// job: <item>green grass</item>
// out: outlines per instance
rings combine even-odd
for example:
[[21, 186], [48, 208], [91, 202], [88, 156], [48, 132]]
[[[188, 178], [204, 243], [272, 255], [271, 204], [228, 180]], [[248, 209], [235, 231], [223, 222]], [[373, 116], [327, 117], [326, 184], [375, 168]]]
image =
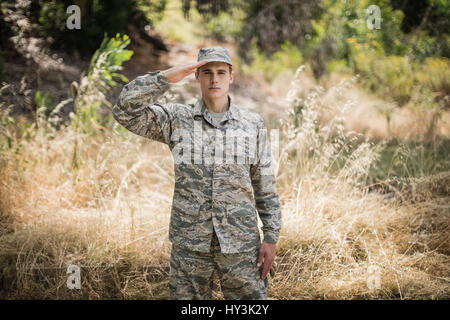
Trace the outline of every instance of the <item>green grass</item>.
[[450, 145], [450, 139], [444, 139], [431, 142], [401, 142], [394, 140], [387, 142], [375, 166], [371, 168], [369, 176], [373, 182], [396, 177], [400, 178], [415, 177], [421, 177], [438, 173], [450, 170], [450, 159], [449, 155]]

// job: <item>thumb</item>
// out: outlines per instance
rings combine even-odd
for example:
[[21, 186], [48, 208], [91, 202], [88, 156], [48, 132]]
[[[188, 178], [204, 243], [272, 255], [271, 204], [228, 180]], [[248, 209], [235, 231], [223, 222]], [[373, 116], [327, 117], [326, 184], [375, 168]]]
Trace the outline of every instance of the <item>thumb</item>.
[[264, 251], [262, 246], [261, 245], [259, 252], [258, 258], [257, 267], [260, 267], [263, 262], [264, 255]]

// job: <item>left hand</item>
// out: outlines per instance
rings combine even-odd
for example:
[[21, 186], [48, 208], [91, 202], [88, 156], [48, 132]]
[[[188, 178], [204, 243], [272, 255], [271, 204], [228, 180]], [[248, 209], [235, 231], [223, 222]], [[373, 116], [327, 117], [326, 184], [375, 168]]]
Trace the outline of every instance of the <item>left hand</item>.
[[275, 259], [276, 253], [276, 243], [271, 243], [263, 242], [260, 246], [259, 250], [259, 254], [258, 258], [257, 267], [260, 267], [263, 263], [263, 269], [261, 273], [261, 279], [265, 279], [269, 271], [270, 270]]

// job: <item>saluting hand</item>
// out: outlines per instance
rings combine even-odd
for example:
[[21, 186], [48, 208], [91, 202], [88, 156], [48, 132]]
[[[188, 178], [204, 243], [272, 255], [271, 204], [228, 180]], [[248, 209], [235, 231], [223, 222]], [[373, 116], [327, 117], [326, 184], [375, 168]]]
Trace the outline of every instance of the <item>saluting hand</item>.
[[192, 73], [198, 68], [202, 66], [207, 63], [209, 62], [207, 61], [202, 61], [200, 62], [199, 62], [188, 64], [173, 67], [168, 69], [164, 71], [162, 71], [163, 75], [172, 83], [175, 83], [180, 81]]

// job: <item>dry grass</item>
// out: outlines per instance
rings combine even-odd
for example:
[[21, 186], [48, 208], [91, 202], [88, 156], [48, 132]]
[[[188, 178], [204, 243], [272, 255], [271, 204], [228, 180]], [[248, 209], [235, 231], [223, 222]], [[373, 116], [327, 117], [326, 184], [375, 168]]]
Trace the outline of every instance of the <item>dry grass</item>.
[[[384, 200], [382, 195], [359, 193], [338, 183], [324, 187], [317, 187], [315, 180], [304, 179], [290, 196], [285, 195], [283, 236], [280, 243], [279, 271], [273, 282], [272, 295], [282, 298], [329, 299], [379, 298], [396, 299], [449, 298], [449, 238], [449, 224], [448, 189], [446, 196], [430, 197], [418, 203], [408, 205], [394, 200]], [[367, 285], [369, 270], [373, 265], [380, 269], [381, 290], [370, 290]], [[442, 183], [450, 179], [448, 172], [444, 178], [436, 178], [435, 183]]]
[[[168, 297], [167, 289], [158, 289], [167, 282], [168, 268], [166, 264], [170, 248], [167, 238], [168, 214], [173, 186], [172, 165], [169, 150], [156, 142], [148, 142], [131, 135], [123, 142], [123, 135], [110, 132], [111, 136], [83, 136], [78, 133], [78, 155], [81, 160], [78, 171], [72, 168], [72, 158], [76, 131], [70, 126], [56, 133], [48, 127], [38, 127], [36, 137], [28, 141], [22, 141], [21, 151], [2, 154], [2, 163], [0, 171], [2, 182], [0, 188], [3, 229], [0, 245], [2, 276], [5, 285], [1, 295], [10, 298], [99, 298], [155, 298]], [[83, 283], [87, 289], [80, 292], [70, 292], [66, 287], [66, 267], [72, 263], [82, 268]]]
[[[168, 265], [170, 246], [167, 237], [173, 182], [173, 163], [167, 146], [137, 137], [116, 126], [112, 130], [92, 135], [84, 135], [72, 126], [56, 131], [41, 121], [29, 129], [32, 138], [15, 137], [11, 148], [2, 149], [0, 160], [0, 257], [0, 297], [10, 299], [168, 299]], [[281, 124], [277, 187], [283, 206], [283, 228], [278, 248], [277, 271], [271, 281], [269, 297], [280, 299], [450, 299], [449, 271], [450, 171], [409, 179], [392, 197], [368, 191], [365, 185], [371, 167], [379, 157], [384, 143], [374, 145], [359, 134], [347, 133], [343, 124], [351, 105], [339, 99], [327, 99], [336, 102], [337, 111], [328, 123], [320, 117], [324, 103], [322, 97], [332, 93], [314, 89], [299, 99], [298, 82], [293, 81], [290, 93], [290, 110], [303, 103], [302, 122], [295, 127], [292, 116]], [[82, 290], [70, 290], [66, 288], [67, 268], [71, 263], [81, 267]], [[372, 290], [368, 284], [374, 267], [379, 269], [380, 287]], [[77, 156], [80, 162], [78, 169], [72, 166], [75, 138], [78, 142]], [[345, 95], [346, 85], [336, 88], [336, 94]], [[16, 136], [10, 130], [7, 135]]]

